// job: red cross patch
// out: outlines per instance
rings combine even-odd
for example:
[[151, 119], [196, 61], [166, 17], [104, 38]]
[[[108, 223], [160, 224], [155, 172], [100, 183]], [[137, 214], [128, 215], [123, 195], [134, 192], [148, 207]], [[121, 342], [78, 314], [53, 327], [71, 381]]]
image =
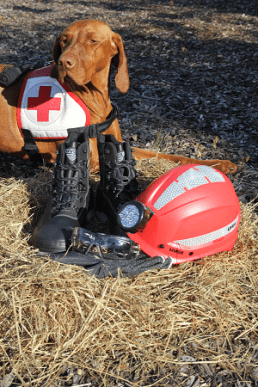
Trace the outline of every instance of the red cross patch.
[[39, 93], [38, 97], [28, 97], [28, 101], [27, 110], [36, 110], [37, 112], [37, 121], [40, 122], [49, 122], [49, 114], [50, 110], [60, 111], [61, 107], [61, 98], [59, 98], [51, 97], [51, 86], [40, 86], [39, 89]]
[[36, 124], [42, 124], [46, 123], [50, 124], [58, 119], [62, 111], [64, 106], [63, 97], [63, 91], [60, 85], [52, 84], [47, 85], [46, 82], [44, 86], [39, 84], [35, 85], [29, 89], [25, 96], [25, 101], [27, 101], [26, 115], [28, 119], [32, 122]]

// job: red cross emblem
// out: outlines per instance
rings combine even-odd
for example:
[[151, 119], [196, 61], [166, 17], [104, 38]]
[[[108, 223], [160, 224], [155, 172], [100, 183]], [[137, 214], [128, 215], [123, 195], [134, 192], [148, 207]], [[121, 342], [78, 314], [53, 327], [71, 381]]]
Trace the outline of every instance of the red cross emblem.
[[36, 110], [37, 112], [37, 121], [40, 122], [49, 122], [49, 111], [52, 110], [60, 110], [61, 104], [61, 98], [54, 98], [50, 96], [51, 92], [51, 86], [40, 86], [39, 89], [39, 93], [38, 97], [28, 97], [28, 102], [27, 109], [30, 110]]

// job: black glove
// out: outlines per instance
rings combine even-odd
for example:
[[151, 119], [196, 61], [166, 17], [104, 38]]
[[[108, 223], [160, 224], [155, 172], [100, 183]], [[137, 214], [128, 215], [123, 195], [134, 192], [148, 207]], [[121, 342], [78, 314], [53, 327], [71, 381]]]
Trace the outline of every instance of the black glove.
[[130, 277], [154, 269], [169, 269], [172, 264], [172, 259], [170, 256], [165, 260], [162, 256], [148, 257], [144, 255], [140, 255], [136, 258], [124, 259], [126, 258], [119, 257], [114, 254], [107, 254], [100, 256], [90, 252], [86, 254], [81, 254], [75, 251], [69, 251], [65, 256], [64, 253], [50, 255], [51, 259], [62, 263], [78, 265], [84, 267], [89, 275], [94, 275], [100, 279], [110, 276], [117, 277], [120, 269], [121, 273], [126, 277]]

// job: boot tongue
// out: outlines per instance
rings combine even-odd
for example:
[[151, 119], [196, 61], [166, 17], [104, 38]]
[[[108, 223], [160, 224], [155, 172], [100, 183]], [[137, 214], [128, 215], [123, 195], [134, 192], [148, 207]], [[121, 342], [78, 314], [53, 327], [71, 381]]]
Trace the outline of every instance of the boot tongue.
[[[74, 178], [78, 177], [78, 171], [73, 170], [72, 168], [68, 168], [68, 169], [64, 171], [64, 175], [63, 175], [65, 179], [64, 181], [64, 185], [63, 189], [66, 190], [65, 186], [67, 187], [68, 191], [68, 192], [63, 194], [62, 199], [64, 202], [67, 201], [72, 201], [73, 193], [71, 192], [71, 188], [73, 187], [75, 183]], [[73, 141], [70, 142], [65, 144], [65, 151], [64, 164], [71, 166], [75, 165], [77, 163], [78, 151], [77, 149], [80, 143]]]
[[65, 158], [64, 163], [68, 165], [74, 165], [77, 161], [77, 147], [79, 143], [73, 141], [69, 143], [66, 143], [65, 146]]

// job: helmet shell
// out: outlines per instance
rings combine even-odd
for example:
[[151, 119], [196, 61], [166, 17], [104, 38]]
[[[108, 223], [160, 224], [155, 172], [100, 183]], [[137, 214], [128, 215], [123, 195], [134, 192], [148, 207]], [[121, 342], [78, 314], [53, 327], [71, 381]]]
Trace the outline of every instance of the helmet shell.
[[241, 213], [239, 202], [232, 183], [226, 175], [219, 171], [208, 166], [189, 164], [173, 168], [155, 181], [135, 199], [153, 211], [153, 215], [143, 230], [127, 235], [140, 245], [141, 249], [150, 256], [173, 257], [173, 263], [178, 263], [193, 260], [219, 252], [231, 250], [236, 242]]

